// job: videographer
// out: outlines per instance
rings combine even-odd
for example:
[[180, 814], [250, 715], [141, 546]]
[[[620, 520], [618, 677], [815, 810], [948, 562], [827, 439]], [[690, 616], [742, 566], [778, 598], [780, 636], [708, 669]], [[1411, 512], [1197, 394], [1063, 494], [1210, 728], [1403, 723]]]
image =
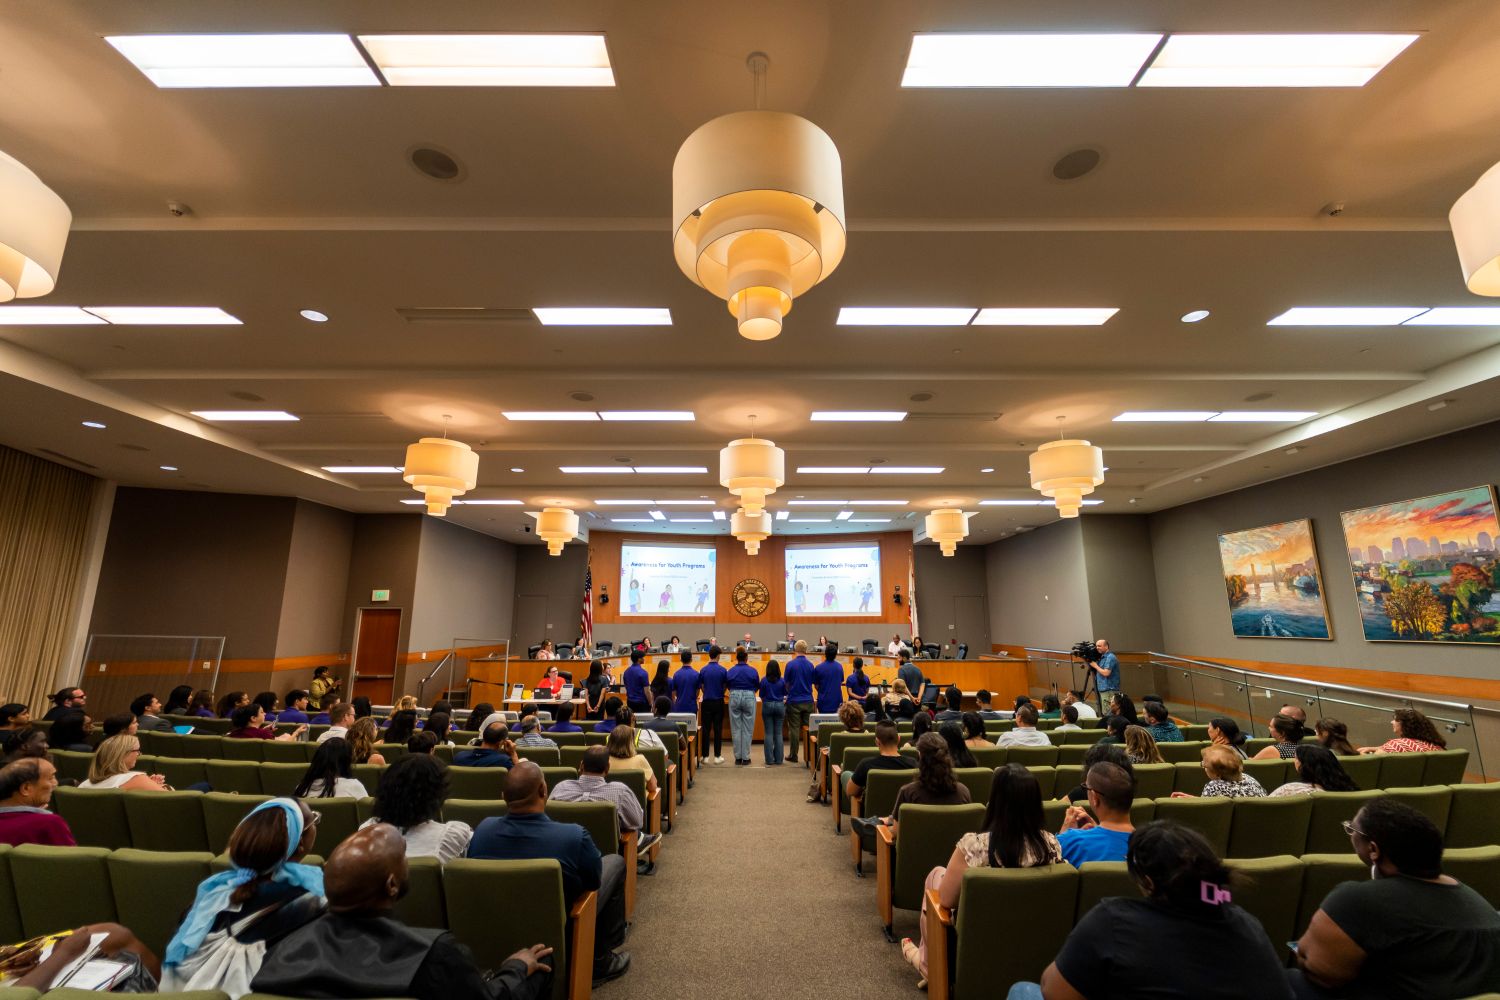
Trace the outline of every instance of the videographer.
[[1094, 641], [1099, 654], [1099, 660], [1087, 663], [1088, 668], [1095, 673], [1096, 691], [1099, 702], [1101, 716], [1105, 714], [1109, 698], [1120, 689], [1120, 665], [1107, 640], [1101, 638]]

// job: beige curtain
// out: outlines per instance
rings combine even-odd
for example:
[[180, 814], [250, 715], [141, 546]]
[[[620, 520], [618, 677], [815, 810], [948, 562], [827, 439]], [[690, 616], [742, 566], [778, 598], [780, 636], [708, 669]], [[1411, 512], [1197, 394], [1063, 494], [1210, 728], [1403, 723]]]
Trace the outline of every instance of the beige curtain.
[[44, 703], [66, 655], [70, 631], [83, 609], [79, 607], [93, 499], [102, 481], [88, 475], [0, 445], [0, 701], [29, 703], [37, 715], [47, 707]]

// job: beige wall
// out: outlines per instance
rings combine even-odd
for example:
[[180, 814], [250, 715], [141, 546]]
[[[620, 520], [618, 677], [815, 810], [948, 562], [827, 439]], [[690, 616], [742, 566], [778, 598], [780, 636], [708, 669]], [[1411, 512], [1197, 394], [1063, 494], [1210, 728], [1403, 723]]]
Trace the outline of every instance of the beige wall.
[[[924, 642], [935, 642], [945, 645], [943, 656], [956, 656], [956, 643], [967, 643], [971, 658], [988, 652], [990, 644], [987, 591], [987, 567], [986, 546], [960, 545], [952, 557], [944, 557], [939, 546], [921, 543], [914, 547], [914, 570], [917, 592], [918, 623]], [[964, 604], [977, 605], [979, 613], [969, 622], [962, 621]], [[890, 628], [885, 628], [879, 635], [882, 647], [889, 641]], [[882, 600], [889, 603], [891, 594], [882, 594]], [[903, 626], [900, 630], [904, 634], [910, 630]]]
[[1128, 515], [1084, 514], [1080, 519], [1088, 590], [1092, 638], [1108, 638], [1113, 647], [1120, 650], [1161, 650], [1163, 642], [1149, 523], [1144, 516]]
[[1069, 518], [986, 545], [987, 590], [990, 610], [990, 630], [993, 642], [1049, 648], [1064, 648], [1092, 634], [1092, 619], [1081, 520]]
[[415, 599], [410, 642], [413, 651], [447, 649], [455, 638], [505, 640], [510, 637], [516, 570], [516, 545], [432, 517], [424, 517], [416, 570]]
[[340, 643], [343, 629], [342, 616], [351, 560], [355, 520], [353, 515], [299, 499], [296, 503], [286, 570], [276, 650], [276, 657], [332, 655], [345, 649]]

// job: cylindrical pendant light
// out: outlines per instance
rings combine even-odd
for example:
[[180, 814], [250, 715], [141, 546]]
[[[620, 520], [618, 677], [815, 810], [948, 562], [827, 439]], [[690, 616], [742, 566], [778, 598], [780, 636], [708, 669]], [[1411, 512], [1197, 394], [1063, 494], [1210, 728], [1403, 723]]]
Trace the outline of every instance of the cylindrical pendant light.
[[944, 508], [930, 512], [925, 519], [925, 530], [930, 539], [939, 543], [944, 557], [950, 557], [955, 554], [957, 545], [968, 535], [967, 518], [961, 509], [953, 508]]
[[1066, 439], [1046, 443], [1030, 456], [1030, 477], [1033, 488], [1054, 500], [1060, 517], [1071, 518], [1078, 516], [1083, 496], [1093, 492], [1094, 488], [1104, 482], [1102, 450], [1086, 440]]
[[758, 555], [759, 543], [772, 535], [772, 519], [770, 513], [765, 511], [752, 515], [742, 509], [736, 511], [731, 517], [731, 534], [745, 544], [747, 555]]
[[549, 507], [542, 510], [537, 520], [536, 531], [538, 536], [548, 543], [549, 556], [559, 556], [563, 550], [565, 543], [577, 537], [579, 529], [579, 518], [575, 511], [564, 508]]
[[785, 483], [785, 453], [770, 440], [754, 438], [732, 440], [720, 453], [720, 483], [738, 497], [745, 513], [753, 516], [763, 512], [766, 497]]
[[477, 486], [478, 455], [464, 443], [452, 439], [427, 437], [407, 447], [403, 479], [424, 496], [427, 506], [427, 514], [444, 517], [452, 499]]
[[1449, 218], [1467, 288], [1476, 295], [1500, 296], [1500, 164], [1495, 164], [1452, 206]]
[[0, 302], [46, 295], [55, 287], [71, 222], [71, 213], [67, 205], [28, 168], [7, 154], [0, 152]]

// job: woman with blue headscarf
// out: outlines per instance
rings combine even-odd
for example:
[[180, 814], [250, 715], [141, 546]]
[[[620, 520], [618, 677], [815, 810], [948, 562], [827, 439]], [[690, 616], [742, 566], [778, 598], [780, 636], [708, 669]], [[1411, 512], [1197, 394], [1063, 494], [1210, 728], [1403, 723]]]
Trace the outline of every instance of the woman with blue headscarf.
[[230, 838], [228, 852], [233, 868], [204, 880], [162, 960], [161, 991], [221, 990], [234, 999], [252, 991], [250, 985], [268, 948], [287, 934], [319, 915], [324, 905], [322, 870], [299, 863], [314, 844], [319, 814], [297, 800], [277, 797], [258, 806], [241, 821]]

